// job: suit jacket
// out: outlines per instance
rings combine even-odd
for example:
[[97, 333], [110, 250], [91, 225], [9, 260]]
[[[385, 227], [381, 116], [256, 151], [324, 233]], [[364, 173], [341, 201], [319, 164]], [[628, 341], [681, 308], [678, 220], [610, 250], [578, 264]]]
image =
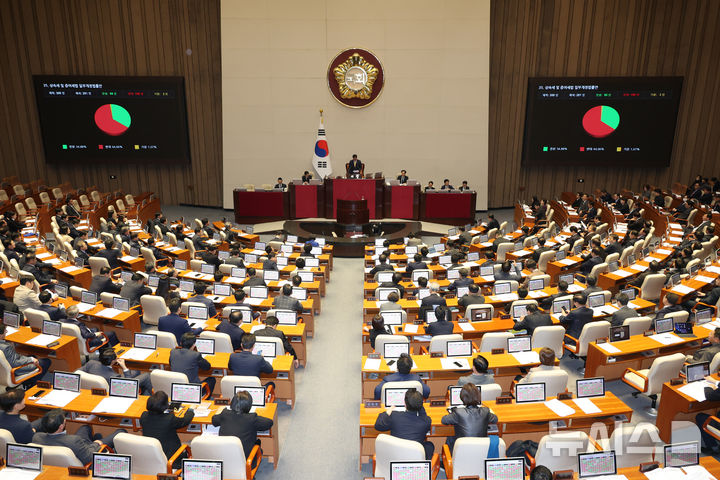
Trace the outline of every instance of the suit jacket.
[[372, 268], [369, 273], [374, 276], [377, 272], [382, 271], [394, 270], [394, 268], [391, 264], [387, 263], [380, 263]]
[[125, 372], [116, 373], [110, 366], [103, 365], [99, 360], [90, 360], [79, 369], [90, 374], [98, 375], [106, 379], [109, 384], [111, 378], [135, 378], [143, 374], [141, 372], [134, 370], [129, 370]]
[[262, 277], [253, 276], [255, 277], [248, 278], [243, 284], [243, 287], [260, 286], [266, 286], [266, 284]]
[[244, 267], [244, 262], [242, 258], [238, 257], [228, 257], [228, 258], [224, 260], [224, 263], [239, 267]]
[[119, 260], [121, 254], [118, 249], [104, 249], [97, 252], [96, 256], [107, 259], [110, 268], [113, 269], [120, 267]]
[[426, 398], [430, 395], [430, 388], [422, 379], [418, 374], [411, 373], [407, 374], [402, 374], [398, 372], [395, 372], [384, 377], [381, 382], [375, 387], [374, 392], [374, 399], [380, 399], [382, 389], [382, 385], [387, 382], [406, 381], [418, 381], [422, 384], [423, 388], [423, 397]]
[[526, 330], [529, 335], [532, 335], [535, 329], [542, 326], [552, 326], [553, 324], [552, 320], [549, 314], [543, 313], [538, 311], [538, 312], [531, 313], [525, 316], [522, 321], [516, 322], [513, 328], [515, 330]]
[[192, 297], [189, 297], [187, 301], [192, 302], [202, 303], [208, 307], [208, 313], [209, 317], [213, 317], [217, 315], [216, 307], [213, 301], [209, 298], [202, 295], [196, 295]]
[[41, 445], [66, 447], [73, 451], [73, 452], [83, 465], [93, 462], [92, 454], [100, 449], [100, 445], [92, 441], [78, 435], [68, 434], [64, 432], [57, 434], [51, 434], [43, 432], [36, 432], [33, 437], [33, 442]]
[[636, 311], [631, 308], [627, 306], [623, 306], [615, 312], [613, 313], [611, 321], [611, 326], [619, 326], [623, 325], [624, 320], [628, 318], [632, 318], [639, 317], [639, 315]]
[[566, 316], [561, 316], [559, 320], [566, 328], [566, 334], [567, 334], [577, 339], [580, 335], [585, 324], [590, 323], [593, 319], [593, 310], [584, 306], [582, 306], [573, 310]]
[[492, 219], [487, 223], [486, 228], [488, 231], [494, 228], [498, 228], [499, 230], [500, 224], [497, 219]]
[[379, 287], [388, 288], [396, 288], [399, 290], [400, 298], [403, 298], [405, 295], [405, 287], [399, 283], [397, 284], [390, 282], [385, 282], [381, 284], [380, 283]]
[[143, 295], [152, 295], [152, 290], [144, 285], [136, 282], [131, 281], [126, 283], [121, 289], [120, 296], [129, 300], [131, 306], [140, 305], [140, 297]]
[[38, 282], [38, 283], [42, 285], [50, 283], [53, 277], [49, 274], [42, 271], [40, 267], [42, 264], [38, 263], [38, 264], [33, 265], [26, 263], [22, 268], [22, 270], [29, 273], [33, 275]]
[[231, 370], [233, 375], [237, 375], [254, 376], [259, 377], [261, 373], [273, 373], [273, 366], [260, 355], [256, 355], [249, 351], [243, 351], [241, 352], [231, 354], [229, 358], [228, 368]]
[[485, 299], [483, 295], [479, 293], [477, 294], [468, 293], [462, 297], [458, 301], [458, 305], [465, 307], [476, 304], [485, 304]]
[[104, 276], [98, 275], [93, 276], [89, 291], [94, 292], [99, 294], [104, 292], [108, 292], [117, 294], [121, 292], [122, 287], [119, 285], [114, 283], [110, 278]]
[[446, 306], [446, 300], [438, 294], [431, 294], [431, 295], [424, 297], [421, 302], [421, 307], [431, 307], [434, 305], [441, 305]]
[[552, 250], [550, 247], [547, 247], [543, 246], [536, 249], [535, 249], [532, 255], [533, 260], [537, 263], [539, 261], [541, 253]]
[[389, 431], [392, 436], [403, 439], [415, 441], [421, 443], [426, 442], [426, 436], [431, 427], [431, 419], [426, 413], [424, 407], [418, 412], [408, 412], [394, 411], [389, 415], [385, 412], [380, 413], [375, 422], [374, 428], [379, 431]]
[[354, 160], [350, 160], [348, 164], [348, 171], [351, 173], [360, 173], [362, 169], [362, 162], [358, 159]]
[[140, 419], [140, 423], [142, 428], [142, 436], [149, 437], [159, 440], [165, 454], [169, 460], [181, 445], [179, 437], [177, 433], [177, 429], [185, 427], [190, 424], [194, 416], [194, 410], [188, 408], [183, 417], [178, 417], [173, 412], [163, 413], [158, 413], [147, 411], [143, 412]]
[[179, 346], [181, 342], [181, 338], [184, 333], [192, 333], [199, 335], [203, 328], [192, 329], [191, 327], [186, 319], [176, 314], [170, 313], [170, 314], [163, 316], [158, 319], [158, 330], [160, 331], [172, 333], [176, 338]]
[[692, 363], [702, 362], [706, 361], [711, 362], [716, 354], [720, 352], [720, 344], [716, 343], [697, 350], [693, 354]]
[[[15, 368], [25, 364], [31, 363], [34, 358], [22, 355], [21, 355], [16, 352], [14, 344], [8, 342], [4, 341], [0, 341], [0, 348], [11, 368]], [[38, 368], [33, 363], [22, 368], [17, 371], [18, 376], [32, 372]]]
[[274, 260], [267, 259], [263, 261], [263, 267], [262, 267], [264, 271], [269, 270], [273, 271], [277, 271], [278, 269], [277, 264], [275, 260]]
[[715, 287], [707, 293], [704, 297], [700, 297], [698, 300], [703, 303], [708, 305], [713, 306], [720, 300], [720, 287]]
[[282, 331], [269, 327], [265, 327], [257, 330], [253, 333], [258, 337], [261, 336], [269, 337], [273, 337], [281, 339], [285, 352], [291, 354], [297, 360], [297, 356], [293, 347], [286, 335]]
[[172, 350], [169, 357], [170, 369], [175, 372], [180, 372], [186, 374], [190, 383], [201, 383], [198, 371], [201, 369], [206, 370], [211, 368], [210, 364], [199, 352], [182, 348]]
[[269, 430], [273, 424], [273, 420], [268, 418], [259, 416], [255, 413], [236, 413], [230, 410], [223, 410], [218, 414], [214, 415], [211, 420], [213, 425], [220, 427], [219, 432], [219, 436], [235, 436], [241, 440], [246, 459], [249, 456], [257, 441], [257, 432]]
[[274, 308], [278, 309], [291, 310], [301, 313], [303, 309], [301, 302], [297, 299], [291, 296], [286, 296], [282, 294], [274, 298], [273, 303]]
[[400, 184], [405, 184], [408, 182], [409, 178], [407, 175], [398, 175], [396, 178], [398, 182], [402, 183]]
[[20, 284], [15, 290], [13, 296], [13, 302], [19, 309], [22, 312], [29, 308], [38, 309], [42, 304], [39, 299], [37, 294], [34, 290]]
[[591, 272], [593, 267], [601, 263], [602, 263], [602, 258], [598, 256], [596, 257], [591, 257], [586, 260], [581, 264], [580, 269], [581, 273], [587, 275]]
[[494, 377], [492, 373], [482, 374], [476, 374], [475, 373], [465, 376], [459, 377], [458, 381], [458, 385], [462, 386], [468, 383], [471, 383], [477, 386], [480, 385], [487, 385], [495, 383], [494, 381]]
[[621, 254], [623, 249], [623, 246], [618, 242], [613, 242], [604, 249], [605, 255], [609, 255], [613, 253], [617, 253]]
[[459, 438], [464, 437], [487, 437], [488, 424], [497, 423], [497, 416], [491, 412], [487, 407], [469, 406], [464, 408], [452, 408], [449, 414], [442, 417], [441, 422], [444, 425], [454, 425], [455, 437]]
[[15, 415], [2, 411], [0, 414], [0, 428], [10, 431], [12, 434], [15, 441], [23, 444], [30, 443], [34, 434], [32, 424], [27, 420], [20, 418], [20, 415]]
[[407, 264], [406, 271], [409, 273], [416, 269], [427, 269], [428, 267], [426, 263], [424, 262], [410, 262]]
[[462, 278], [462, 277], [457, 279], [451, 284], [448, 287], [449, 290], [455, 290], [460, 287], [466, 287], [474, 283], [473, 279], [468, 277]]
[[245, 333], [239, 326], [240, 325], [230, 323], [228, 320], [223, 320], [217, 327], [218, 332], [227, 334], [231, 340], [233, 351], [241, 350], [242, 346], [241, 342], [243, 337]]
[[522, 281], [522, 277], [514, 273], [509, 272], [505, 272], [501, 270], [495, 276], [495, 280], [498, 281], [512, 281], [512, 280], [520, 282]]
[[454, 329], [454, 323], [447, 321], [437, 321], [430, 324], [426, 327], [426, 333], [432, 336], [441, 335], [445, 335], [452, 334]]
[[51, 320], [55, 321], [59, 321], [66, 317], [64, 308], [58, 307], [48, 304], [43, 304], [37, 309], [47, 313]]
[[663, 318], [665, 316], [670, 313], [677, 312], [683, 310], [682, 306], [678, 305], [670, 305], [663, 308], [656, 312], [656, 316], [654, 317], [655, 319], [659, 318]]

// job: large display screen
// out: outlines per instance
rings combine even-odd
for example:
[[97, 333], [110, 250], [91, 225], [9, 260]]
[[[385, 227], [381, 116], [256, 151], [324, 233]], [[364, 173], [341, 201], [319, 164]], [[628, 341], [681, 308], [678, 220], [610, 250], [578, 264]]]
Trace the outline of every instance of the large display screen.
[[116, 77], [94, 76], [43, 76], [33, 76], [46, 160], [50, 163], [65, 163], [75, 161], [105, 163], [118, 161], [140, 162], [186, 163], [190, 161], [184, 85], [183, 77]]
[[682, 77], [603, 77], [599, 78], [529, 78], [523, 154], [523, 166], [648, 166], [657, 167], [669, 165], [682, 86]]

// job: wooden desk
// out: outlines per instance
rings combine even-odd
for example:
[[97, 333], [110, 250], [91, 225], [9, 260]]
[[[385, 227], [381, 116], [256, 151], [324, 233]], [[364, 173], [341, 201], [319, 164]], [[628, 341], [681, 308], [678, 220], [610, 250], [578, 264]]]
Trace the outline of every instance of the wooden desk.
[[602, 376], [608, 380], [618, 380], [622, 377], [627, 368], [640, 369], [649, 368], [655, 358], [680, 352], [688, 354], [700, 348], [702, 341], [711, 331], [701, 326], [696, 326], [692, 329], [697, 337], [679, 338], [680, 342], [670, 345], [664, 345], [654, 339], [640, 335], [635, 335], [625, 341], [608, 342], [622, 351], [610, 354], [601, 348], [604, 344], [589, 343], [585, 371], [585, 378]]
[[[276, 399], [284, 401], [289, 405], [294, 407], [295, 401], [294, 359], [290, 354], [285, 355], [276, 357], [272, 364], [274, 372], [270, 374], [261, 374], [260, 378], [263, 383], [275, 382]], [[144, 360], [126, 360], [127, 368], [145, 371], [149, 371], [155, 368], [169, 369], [170, 348], [159, 348]], [[218, 353], [206, 357], [211, 366], [210, 370], [200, 372], [201, 377], [213, 376], [222, 377], [231, 373], [228, 368], [230, 353]], [[124, 347], [119, 344], [115, 346], [115, 352], [126, 350], [130, 347]], [[220, 381], [216, 385], [215, 392], [220, 392]]]
[[59, 345], [52, 347], [33, 345], [26, 342], [40, 334], [34, 332], [28, 327], [24, 326], [19, 328], [17, 332], [7, 335], [6, 340], [15, 344], [17, 352], [25, 355], [43, 358], [49, 358], [52, 362], [50, 370], [74, 371], [82, 366], [78, 345], [78, 341], [75, 337], [67, 335], [61, 335], [58, 339]]
[[[101, 315], [101, 312], [107, 308], [99, 302], [95, 307], [81, 314], [85, 316], [88, 320], [87, 322], [99, 330], [104, 332], [109, 331], [114, 331], [120, 341], [133, 343], [134, 333], [141, 332], [140, 314], [138, 308], [132, 308], [127, 312], [123, 312], [115, 317], [109, 317]], [[56, 306], [62, 305], [66, 308], [81, 303], [69, 297], [64, 299], [60, 298], [52, 304]]]
[[[71, 413], [69, 431], [74, 432], [80, 425], [87, 424], [92, 425], [95, 430], [102, 428], [112, 431], [118, 428], [124, 428], [132, 432], [141, 432], [140, 418], [146, 407], [148, 397], [140, 395], [123, 414], [102, 413], [90, 421], [84, 421], [79, 418], [80, 415], [90, 415], [95, 407], [106, 397], [98, 395], [92, 395], [89, 390], [81, 390], [81, 394], [62, 409]], [[261, 441], [264, 456], [277, 467], [280, 452], [276, 403], [267, 403], [265, 407], [257, 409], [257, 415], [273, 419], [273, 426], [267, 435], [258, 435]], [[195, 416], [189, 426], [178, 431], [182, 441], [188, 441], [203, 430], [193, 431], [192, 425], [207, 425], [212, 423], [211, 417], [226, 407], [211, 404], [209, 415], [202, 417]], [[36, 400], [30, 398], [39, 390], [36, 386], [26, 392], [26, 407], [23, 411], [31, 420], [43, 416], [46, 411], [56, 408], [55, 406], [38, 404]], [[120, 423], [124, 419], [132, 420], [132, 425], [127, 426]]]
[[[301, 366], [306, 366], [307, 361], [306, 334], [306, 323], [299, 323], [293, 326], [289, 325], [278, 325], [277, 329], [283, 332], [291, 343]], [[250, 332], [252, 328], [262, 324], [259, 322], [255, 321], [251, 323], [243, 323], [239, 326], [246, 332]]]
[[[720, 407], [720, 401], [708, 401], [700, 402], [680, 392], [678, 389], [684, 385], [673, 386], [668, 382], [663, 384], [658, 407], [658, 413], [656, 421], [660, 437], [665, 443], [670, 443], [672, 431], [672, 422], [684, 420], [694, 422], [696, 414], [703, 412], [710, 414], [715, 414]], [[712, 376], [717, 380], [719, 376], [716, 374]]]
[[[311, 297], [305, 300], [300, 302], [303, 308], [303, 312], [299, 314], [303, 319], [306, 326], [307, 336], [314, 337], [314, 301]], [[253, 305], [251, 310], [260, 312], [266, 315], [267, 311], [273, 308], [273, 298], [271, 297], [265, 299], [258, 305]], [[235, 303], [234, 297], [228, 297], [219, 304], [220, 309]]]
[[[559, 417], [541, 402], [522, 404], [511, 403], [498, 405], [494, 400], [481, 403], [492, 410], [498, 417], [498, 433], [508, 445], [515, 440], [538, 440], [549, 432], [549, 421], [564, 420], [567, 426], [558, 430], [563, 431], [569, 430], [589, 432], [591, 425], [598, 422], [604, 423], [610, 434], [614, 428], [616, 415], [625, 416], [629, 422], [632, 415], [632, 409], [626, 405], [612, 393], [608, 392], [605, 396], [592, 398], [592, 402], [603, 411], [599, 414], [586, 414], [571, 400], [561, 401], [572, 408], [576, 411], [570, 417]], [[360, 439], [360, 464], [370, 461], [374, 452], [375, 439], [380, 432], [373, 428], [378, 415], [385, 409], [381, 408], [366, 408], [361, 404], [359, 433]], [[448, 413], [446, 407], [432, 407], [426, 405], [425, 410], [432, 420], [432, 426], [428, 439], [435, 444], [436, 452], [440, 450], [447, 437], [454, 435], [454, 427], [440, 424], [442, 417]]]

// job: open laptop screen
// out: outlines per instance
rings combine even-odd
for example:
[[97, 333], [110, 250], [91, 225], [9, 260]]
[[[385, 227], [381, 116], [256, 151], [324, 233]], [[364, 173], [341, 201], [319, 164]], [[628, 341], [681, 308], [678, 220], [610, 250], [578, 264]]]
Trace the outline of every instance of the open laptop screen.
[[138, 396], [139, 381], [137, 379], [125, 378], [111, 378], [109, 386], [109, 395], [112, 396], [130, 398], [137, 398]]
[[487, 459], [485, 462], [485, 480], [524, 480], [524, 459], [521, 457], [512, 458], [498, 459]]
[[6, 465], [9, 467], [32, 470], [41, 471], [42, 469], [42, 447], [31, 446], [27, 445], [12, 443], [7, 443], [6, 448]]
[[399, 358], [402, 353], [409, 354], [409, 350], [410, 344], [405, 342], [392, 343], [388, 342], [383, 344], [383, 357], [386, 359], [394, 359]]
[[221, 461], [207, 460], [183, 459], [182, 464], [182, 480], [223, 480], [223, 462]]
[[153, 349], [153, 350], [157, 348], [157, 336], [153, 334], [141, 333], [134, 333], [134, 347], [139, 348]]
[[702, 380], [710, 374], [709, 369], [709, 362], [706, 361], [693, 364], [686, 365], [686, 378], [688, 383]]
[[126, 455], [102, 453], [93, 453], [93, 469], [92, 474], [93, 478], [116, 479], [127, 480], [131, 480], [131, 455]]
[[584, 453], [578, 454], [579, 477], [583, 478], [607, 475], [616, 475], [616, 460], [614, 451], [600, 451], [602, 452]]
[[390, 480], [431, 480], [431, 461], [407, 461], [405, 462], [390, 462]]
[[380, 313], [386, 326], [398, 325], [402, 325], [402, 311], [382, 311]]

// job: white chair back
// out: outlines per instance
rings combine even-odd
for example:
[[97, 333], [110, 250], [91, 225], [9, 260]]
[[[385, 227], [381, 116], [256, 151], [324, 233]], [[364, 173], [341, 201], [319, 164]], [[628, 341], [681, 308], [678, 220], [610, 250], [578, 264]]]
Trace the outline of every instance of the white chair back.
[[155, 329], [149, 329], [146, 333], [154, 334], [157, 338], [157, 348], [164, 348], [175, 349], [178, 345], [176, 336], [172, 333], [164, 331], [159, 331]]
[[106, 379], [100, 375], [90, 374], [79, 369], [73, 372], [80, 375], [80, 389], [90, 390], [94, 388], [99, 388], [104, 390], [109, 393], [109, 385]]
[[606, 321], [594, 321], [584, 325], [579, 338], [578, 339], [579, 347], [576, 353], [577, 356], [581, 356], [583, 357], [587, 355], [588, 345], [600, 338], [605, 338], [608, 336], [609, 332], [610, 323]]
[[199, 336], [199, 338], [205, 338], [214, 340], [215, 348], [215, 353], [233, 353], [234, 351], [232, 344], [231, 338], [228, 334], [219, 332], [211, 331], [202, 331]]
[[[0, 452], [6, 452], [6, 447], [7, 443], [16, 443], [13, 434], [8, 430], [4, 429], [0, 429]], [[4, 192], [4, 190], [0, 190], [0, 192]]]
[[50, 446], [31, 443], [27, 445], [42, 447], [42, 461], [43, 465], [53, 466], [66, 468], [67, 467], [80, 467], [84, 466], [81, 462], [70, 448], [62, 446]]
[[666, 278], [664, 274], [649, 274], [644, 278], [641, 288], [640, 297], [648, 301], [657, 302], [660, 298], [662, 289], [666, 281]]
[[623, 325], [629, 326], [629, 333], [631, 336], [636, 335], [640, 335], [647, 331], [651, 329], [653, 319], [647, 316], [642, 317], [636, 317], [628, 318], [623, 321]]
[[260, 342], [275, 343], [275, 351], [277, 356], [285, 355], [285, 351], [283, 343], [281, 339], [276, 337], [264, 336], [256, 336], [256, 342]]
[[507, 340], [515, 335], [511, 333], [507, 332], [490, 332], [483, 335], [479, 348], [480, 352], [490, 352], [494, 349], [499, 349], [501, 348], [505, 350], [507, 349]]
[[159, 296], [151, 295], [141, 295], [140, 302], [143, 314], [143, 323], [150, 325], [158, 325], [159, 318], [169, 314], [170, 312], [163, 298]]
[[551, 326], [546, 326], [538, 327], [534, 329], [531, 341], [533, 348], [537, 348], [546, 347], [550, 348], [554, 351], [557, 358], [562, 358], [564, 352], [563, 345], [565, 332], [565, 328], [560, 325], [553, 325]]
[[476, 305], [471, 305], [467, 307], [464, 314], [464, 318], [468, 318], [468, 321], [473, 321], [473, 312], [478, 311], [485, 310], [489, 312], [487, 321], [492, 321], [494, 314], [494, 306], [490, 304], [474, 304]]
[[614, 429], [609, 439], [601, 442], [601, 447], [606, 450], [614, 450], [616, 454], [617, 469], [623, 468], [636, 467], [642, 463], [653, 461], [654, 455], [661, 454], [664, 443], [660, 440], [658, 428], [650, 423], [641, 423], [636, 425], [623, 424]]
[[547, 466], [551, 471], [568, 470], [578, 471], [577, 454], [592, 451], [593, 448], [586, 433], [581, 431], [572, 431], [570, 432], [557, 433], [546, 435], [540, 439], [535, 457], [535, 464]]
[[677, 377], [685, 361], [685, 355], [682, 353], [674, 354], [655, 358], [647, 374], [647, 390], [645, 393], [648, 395], [661, 393], [663, 383], [669, 382], [673, 378]]
[[[464, 476], [474, 476], [481, 472], [485, 472], [485, 461], [488, 457], [488, 452], [490, 445], [490, 438], [481, 438], [465, 437], [456, 439], [452, 452], [453, 474], [453, 478], [458, 478]], [[506, 443], [500, 438], [498, 448], [499, 458], [505, 458]]]
[[167, 473], [167, 458], [163, 451], [161, 443], [156, 438], [126, 433], [119, 433], [114, 438], [115, 451], [119, 454], [132, 455], [131, 467], [133, 475], [150, 475], [155, 476], [160, 473], [164, 474]]
[[493, 401], [502, 394], [502, 387], [498, 384], [488, 384], [480, 385], [479, 387], [481, 390], [481, 397], [482, 401]]
[[230, 399], [234, 396], [235, 387], [239, 386], [250, 387], [259, 387], [263, 386], [259, 377], [250, 376], [226, 375], [221, 378], [220, 387], [222, 397]]
[[566, 371], [559, 369], [554, 369], [554, 370], [531, 372], [527, 375], [526, 379], [527, 383], [544, 383], [547, 397], [557, 396], [558, 394], [566, 391], [568, 382], [569, 375]]
[[92, 256], [88, 258], [88, 262], [92, 272], [92, 275], [95, 276], [100, 274], [100, 270], [102, 267], [106, 267], [110, 268], [109, 264], [106, 258], [100, 257]]
[[450, 334], [446, 335], [437, 335], [431, 338], [428, 351], [431, 353], [439, 352], [446, 353], [447, 349], [447, 343], [450, 341], [459, 341], [463, 340], [463, 336], [460, 334]]
[[385, 434], [381, 434], [376, 438], [375, 445], [375, 459], [376, 457], [374, 476], [380, 478], [391, 479], [390, 462], [407, 461], [421, 461], [425, 460], [425, 452], [423, 447], [420, 443], [410, 440], [402, 439]]
[[44, 311], [31, 308], [28, 308], [23, 311], [23, 313], [30, 327], [38, 328], [42, 330], [44, 320], [50, 320], [48, 313]]
[[153, 391], [163, 391], [170, 396], [172, 383], [189, 383], [187, 375], [183, 373], [156, 369], [151, 372], [150, 376]]
[[397, 335], [381, 334], [376, 337], [375, 342], [375, 351], [381, 355], [383, 355], [385, 343], [409, 343], [409, 337], [401, 335]]
[[223, 478], [244, 480], [247, 478], [246, 465], [246, 459], [241, 441], [238, 437], [230, 436], [213, 436], [202, 435], [194, 437], [190, 444], [190, 448], [192, 452], [193, 458], [201, 458], [219, 460], [223, 461], [222, 468]]

